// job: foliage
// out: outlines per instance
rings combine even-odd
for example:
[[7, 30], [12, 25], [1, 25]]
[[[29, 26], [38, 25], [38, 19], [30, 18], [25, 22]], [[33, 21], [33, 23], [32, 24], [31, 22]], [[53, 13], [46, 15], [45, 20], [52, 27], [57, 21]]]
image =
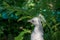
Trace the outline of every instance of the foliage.
[[[32, 17], [38, 16], [40, 14], [44, 15], [45, 18], [46, 19], [46, 24], [43, 24], [43, 28], [44, 28], [44, 38], [45, 40], [60, 40], [59, 36], [60, 37], [60, 10], [59, 10], [59, 2], [58, 1], [56, 2], [56, 0], [0, 0], [0, 40], [30, 40], [30, 35], [32, 30], [33, 30], [34, 26], [33, 25], [27, 22], [27, 20], [31, 19]], [[58, 3], [56, 4], [56, 3]], [[56, 4], [56, 5], [55, 4]], [[58, 5], [57, 5], [58, 4]]]

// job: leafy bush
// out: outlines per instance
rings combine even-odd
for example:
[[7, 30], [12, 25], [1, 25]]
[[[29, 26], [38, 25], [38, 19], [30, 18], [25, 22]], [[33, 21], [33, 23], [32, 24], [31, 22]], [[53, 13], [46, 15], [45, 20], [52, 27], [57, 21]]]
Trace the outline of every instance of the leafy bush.
[[[55, 1], [53, 0], [54, 1], [48, 0], [50, 1], [40, 0], [2, 0], [4, 1], [1, 0], [0, 3], [0, 40], [30, 40], [30, 36], [31, 32], [33, 29], [34, 28], [32, 24], [31, 24], [26, 21], [34, 17], [40, 15], [38, 14], [43, 14], [47, 22], [45, 23], [47, 24], [43, 24], [44, 32], [44, 39], [47, 40], [60, 40], [59, 36], [60, 38], [60, 26], [59, 28], [60, 24], [60, 9], [59, 11], [58, 6], [55, 10], [56, 4], [55, 6]], [[58, 3], [57, 2], [57, 4], [58, 4]]]

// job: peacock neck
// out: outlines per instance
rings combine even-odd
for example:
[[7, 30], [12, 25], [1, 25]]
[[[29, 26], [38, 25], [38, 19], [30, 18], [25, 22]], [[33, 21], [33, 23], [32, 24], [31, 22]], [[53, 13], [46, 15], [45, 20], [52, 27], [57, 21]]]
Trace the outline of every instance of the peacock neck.
[[34, 32], [37, 33], [43, 33], [43, 29], [42, 24], [38, 24], [40, 25], [35, 25]]

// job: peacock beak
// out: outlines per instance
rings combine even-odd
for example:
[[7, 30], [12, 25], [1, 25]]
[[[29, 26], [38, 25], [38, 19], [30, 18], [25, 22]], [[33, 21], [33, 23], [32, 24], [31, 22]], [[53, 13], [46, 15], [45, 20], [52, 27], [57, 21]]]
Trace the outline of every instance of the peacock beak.
[[28, 22], [31, 22], [31, 20], [28, 20]]

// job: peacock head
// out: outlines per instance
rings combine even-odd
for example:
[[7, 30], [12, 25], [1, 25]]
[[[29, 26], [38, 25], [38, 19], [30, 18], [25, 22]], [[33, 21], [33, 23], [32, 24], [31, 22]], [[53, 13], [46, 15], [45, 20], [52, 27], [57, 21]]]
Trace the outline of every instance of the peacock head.
[[38, 17], [35, 17], [27, 21], [33, 24], [34, 25], [39, 25], [40, 20], [39, 19]]
[[36, 26], [36, 25], [40, 25], [42, 23], [40, 22], [45, 23], [46, 21], [43, 15], [41, 14], [37, 17], [35, 17], [27, 21], [29, 22]]

